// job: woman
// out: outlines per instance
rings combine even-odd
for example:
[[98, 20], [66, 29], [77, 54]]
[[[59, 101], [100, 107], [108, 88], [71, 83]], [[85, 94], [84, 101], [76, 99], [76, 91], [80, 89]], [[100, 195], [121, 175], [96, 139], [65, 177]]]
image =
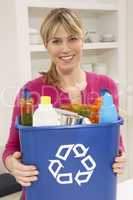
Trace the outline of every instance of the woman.
[[[107, 89], [112, 94], [114, 102], [118, 110], [118, 95], [116, 86], [112, 79], [106, 76], [102, 75], [97, 75], [94, 73], [84, 72], [81, 68], [81, 61], [83, 49], [84, 36], [84, 32], [79, 18], [77, 14], [69, 9], [63, 8], [59, 8], [57, 9], [53, 9], [46, 17], [41, 27], [41, 34], [45, 47], [46, 47], [51, 58], [51, 65], [49, 70], [47, 73], [43, 73], [41, 77], [29, 82], [25, 85], [30, 91], [37, 107], [41, 95], [47, 95], [51, 96], [53, 105], [58, 108], [61, 104], [74, 103], [92, 103], [99, 96], [102, 89]], [[26, 187], [31, 185], [33, 181], [37, 180], [38, 171], [35, 166], [29, 166], [22, 164], [21, 159], [20, 144], [17, 131], [15, 128], [15, 122], [16, 116], [20, 114], [19, 105], [19, 97], [21, 94], [21, 90], [17, 97], [15, 102], [11, 126], [9, 138], [4, 151], [3, 158], [5, 165], [10, 172], [22, 186]], [[120, 154], [115, 158], [114, 163], [112, 167], [114, 173], [121, 174], [123, 171], [125, 159], [124, 147], [123, 146], [122, 137], [120, 137]], [[24, 194], [23, 197], [24, 200]]]

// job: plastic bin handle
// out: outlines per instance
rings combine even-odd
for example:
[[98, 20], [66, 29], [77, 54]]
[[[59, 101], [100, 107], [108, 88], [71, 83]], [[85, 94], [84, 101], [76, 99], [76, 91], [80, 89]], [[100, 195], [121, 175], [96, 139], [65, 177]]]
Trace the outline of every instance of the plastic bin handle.
[[120, 123], [119, 121], [120, 125], [122, 125], [124, 124], [124, 119], [121, 117], [119, 117]]

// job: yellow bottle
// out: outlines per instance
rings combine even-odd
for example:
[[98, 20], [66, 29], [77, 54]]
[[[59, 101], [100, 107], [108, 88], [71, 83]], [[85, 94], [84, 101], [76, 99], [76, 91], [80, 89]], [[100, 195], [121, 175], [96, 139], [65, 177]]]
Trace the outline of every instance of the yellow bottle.
[[49, 96], [42, 96], [41, 99], [41, 101], [38, 108], [35, 111], [33, 115], [33, 126], [45, 126], [58, 125], [60, 124], [59, 120], [59, 116], [53, 106], [51, 102], [51, 97]]

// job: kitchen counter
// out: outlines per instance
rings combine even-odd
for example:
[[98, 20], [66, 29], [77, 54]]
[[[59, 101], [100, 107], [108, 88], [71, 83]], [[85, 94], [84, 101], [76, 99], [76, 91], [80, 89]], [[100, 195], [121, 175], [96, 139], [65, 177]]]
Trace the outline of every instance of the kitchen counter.
[[117, 200], [132, 200], [133, 198], [133, 179], [130, 179], [128, 180], [118, 184], [117, 196]]

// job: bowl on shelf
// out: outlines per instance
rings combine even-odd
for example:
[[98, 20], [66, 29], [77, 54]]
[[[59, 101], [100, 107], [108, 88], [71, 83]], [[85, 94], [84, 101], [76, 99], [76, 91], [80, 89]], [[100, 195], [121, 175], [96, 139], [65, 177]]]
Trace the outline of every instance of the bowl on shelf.
[[100, 42], [114, 42], [115, 40], [115, 36], [112, 34], [102, 34], [100, 37]]

